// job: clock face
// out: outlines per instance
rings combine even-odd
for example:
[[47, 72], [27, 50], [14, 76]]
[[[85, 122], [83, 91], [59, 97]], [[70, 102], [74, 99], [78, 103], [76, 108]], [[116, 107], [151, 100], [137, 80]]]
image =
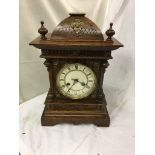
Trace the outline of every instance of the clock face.
[[74, 63], [76, 64], [67, 64], [61, 69], [57, 75], [56, 79], [57, 87], [60, 93], [69, 98], [74, 99], [81, 99], [88, 96], [93, 92], [96, 87], [96, 77], [93, 71], [88, 67], [79, 63]]

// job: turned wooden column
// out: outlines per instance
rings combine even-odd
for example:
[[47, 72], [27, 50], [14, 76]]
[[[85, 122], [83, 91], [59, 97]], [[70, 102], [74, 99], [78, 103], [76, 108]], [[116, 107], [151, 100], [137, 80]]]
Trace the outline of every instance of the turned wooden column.
[[108, 60], [102, 60], [100, 64], [100, 74], [99, 87], [98, 97], [101, 99], [103, 99], [104, 98], [103, 87], [104, 76], [106, 69], [109, 65]]

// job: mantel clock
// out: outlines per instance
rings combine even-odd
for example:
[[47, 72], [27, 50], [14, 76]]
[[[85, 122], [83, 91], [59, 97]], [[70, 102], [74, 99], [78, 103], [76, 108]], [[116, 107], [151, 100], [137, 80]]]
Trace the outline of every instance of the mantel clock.
[[38, 31], [41, 35], [29, 44], [37, 48], [41, 49], [41, 55], [40, 57], [45, 59], [44, 65], [47, 67], [49, 74], [50, 87], [45, 102], [45, 107], [41, 119], [41, 124], [44, 126], [48, 126], [62, 123], [81, 124], [85, 124], [92, 123], [98, 126], [109, 126], [110, 120], [108, 112], [106, 106], [107, 105], [104, 93], [102, 88], [105, 70], [109, 65], [108, 60], [112, 59], [111, 52], [123, 46], [120, 42], [112, 37], [115, 33], [112, 27], [114, 25], [110, 22], [110, 28], [106, 32], [106, 36], [104, 36], [99, 28], [89, 19], [82, 13], [71, 13], [69, 17], [63, 20], [55, 29], [52, 33], [48, 33], [48, 30], [44, 27], [44, 23], [45, 22], [41, 21], [41, 26]]

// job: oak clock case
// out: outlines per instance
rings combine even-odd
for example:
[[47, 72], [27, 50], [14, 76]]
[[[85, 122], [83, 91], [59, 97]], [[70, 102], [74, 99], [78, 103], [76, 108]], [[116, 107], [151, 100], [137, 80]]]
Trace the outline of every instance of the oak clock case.
[[104, 93], [102, 88], [104, 76], [106, 69], [109, 65], [108, 60], [112, 59], [111, 52], [123, 46], [120, 42], [113, 37], [115, 33], [112, 27], [114, 25], [110, 22], [110, 28], [106, 32], [106, 36], [102, 34], [101, 30], [89, 19], [82, 13], [72, 13], [58, 25], [52, 33], [48, 33], [48, 30], [44, 27], [44, 23], [45, 22], [41, 21], [41, 26], [38, 30], [40, 36], [33, 40], [30, 44], [37, 48], [41, 49], [41, 53], [40, 57], [45, 59], [44, 65], [47, 67], [49, 74], [50, 87], [45, 102], [45, 107], [43, 113], [41, 117], [41, 123], [43, 126], [47, 126], [65, 123], [78, 124], [87, 124], [92, 123], [98, 126], [103, 126], [108, 127], [110, 124], [110, 118], [106, 106], [107, 105]]

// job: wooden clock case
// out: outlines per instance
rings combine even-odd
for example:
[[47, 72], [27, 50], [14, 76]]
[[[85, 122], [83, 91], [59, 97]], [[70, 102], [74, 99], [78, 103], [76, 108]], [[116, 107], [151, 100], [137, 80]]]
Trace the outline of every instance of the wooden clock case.
[[[103, 126], [107, 127], [110, 123], [110, 118], [106, 106], [106, 101], [102, 86], [103, 86], [103, 82], [105, 70], [109, 65], [108, 60], [112, 58], [111, 51], [123, 46], [121, 43], [114, 38], [112, 38], [115, 32], [112, 28], [112, 24], [110, 24], [110, 28], [106, 32], [107, 36], [105, 40], [105, 37], [100, 30], [92, 21], [85, 17], [85, 14], [70, 14], [70, 16], [61, 22], [55, 29], [52, 33], [47, 33], [48, 31], [44, 26], [44, 22], [41, 22], [42, 26], [38, 31], [41, 35], [29, 44], [41, 49], [41, 55], [40, 57], [45, 59], [44, 65], [47, 67], [49, 74], [50, 87], [45, 102], [45, 107], [41, 119], [41, 124], [44, 126], [48, 126], [62, 123], [81, 124], [85, 124], [92, 123], [98, 126]], [[60, 94], [57, 88], [56, 83], [56, 76], [59, 71], [66, 63], [80, 63], [87, 66], [93, 70], [97, 78], [97, 87], [95, 91], [89, 96], [85, 98], [81, 99], [70, 99]]]

